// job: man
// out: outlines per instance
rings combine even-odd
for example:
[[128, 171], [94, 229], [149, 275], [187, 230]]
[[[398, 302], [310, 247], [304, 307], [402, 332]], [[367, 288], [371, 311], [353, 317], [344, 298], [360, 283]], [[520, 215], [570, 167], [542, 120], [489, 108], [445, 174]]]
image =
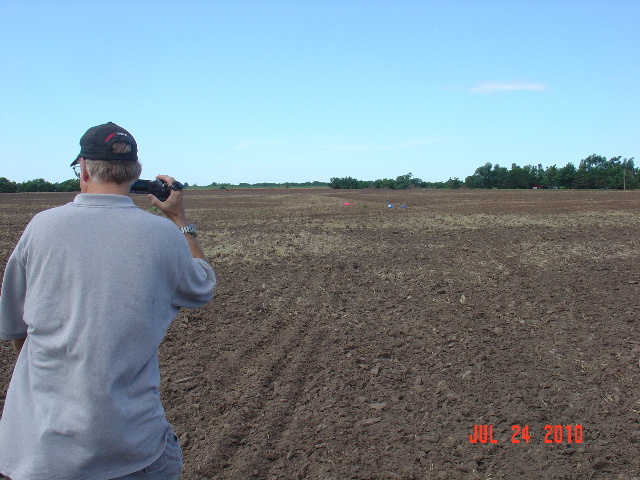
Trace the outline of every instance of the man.
[[168, 219], [139, 210], [127, 195], [141, 171], [134, 137], [113, 122], [90, 128], [80, 140], [81, 152], [72, 164], [79, 176], [81, 192], [72, 203], [38, 213], [27, 226], [6, 266], [0, 300], [0, 339], [11, 340], [18, 355], [0, 423], [0, 472], [15, 480], [89, 480], [156, 478], [179, 478], [182, 468], [182, 454], [175, 434], [166, 419], [159, 397], [160, 379], [158, 349], [169, 326], [181, 308], [198, 308], [212, 300], [216, 277], [196, 239], [194, 226], [188, 224], [179, 183], [169, 176], [157, 176], [173, 188], [164, 203], [149, 194], [150, 202], [166, 215]]

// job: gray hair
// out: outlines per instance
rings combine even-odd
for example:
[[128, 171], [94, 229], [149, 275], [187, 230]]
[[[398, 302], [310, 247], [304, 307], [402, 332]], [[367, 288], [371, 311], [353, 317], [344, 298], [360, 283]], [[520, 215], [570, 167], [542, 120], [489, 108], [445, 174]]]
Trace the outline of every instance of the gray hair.
[[[142, 170], [142, 166], [138, 161], [124, 160], [105, 160], [85, 159], [85, 163], [88, 175], [97, 183], [115, 183], [119, 185], [123, 183], [132, 183], [138, 179]], [[111, 149], [115, 153], [128, 153], [131, 149], [131, 144], [124, 142], [114, 142]]]
[[95, 160], [85, 159], [85, 163], [88, 175], [97, 183], [114, 183], [118, 184], [128, 183], [132, 183], [138, 179], [142, 170], [142, 166], [138, 161], [124, 160]]

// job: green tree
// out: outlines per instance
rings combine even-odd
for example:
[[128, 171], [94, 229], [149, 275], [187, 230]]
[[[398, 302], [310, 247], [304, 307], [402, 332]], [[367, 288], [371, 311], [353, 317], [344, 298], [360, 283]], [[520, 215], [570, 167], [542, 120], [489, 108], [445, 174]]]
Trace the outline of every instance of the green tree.
[[344, 177], [340, 178], [334, 177], [330, 179], [329, 184], [330, 188], [337, 189], [355, 189], [359, 188], [359, 181], [352, 177]]
[[478, 167], [473, 175], [465, 180], [465, 184], [470, 188], [482, 188], [486, 189], [495, 188], [506, 188], [508, 184], [508, 171], [505, 167], [501, 167], [497, 164], [493, 166], [489, 161], [485, 165]]
[[604, 179], [606, 168], [606, 159], [605, 157], [593, 154], [580, 161], [576, 174], [576, 180], [575, 184], [576, 188], [587, 189], [600, 188], [604, 188]]
[[546, 188], [559, 187], [559, 169], [554, 165], [549, 167], [545, 170], [542, 182], [542, 186]]
[[559, 169], [557, 178], [558, 186], [565, 188], [573, 188], [576, 180], [576, 166], [571, 162]]
[[640, 176], [638, 171], [634, 165], [634, 159], [633, 157], [629, 159], [624, 158], [622, 162], [623, 180], [623, 188], [630, 189], [636, 189], [640, 187]]
[[411, 184], [412, 173], [409, 173], [404, 175], [396, 177], [395, 185], [395, 189], [401, 190], [402, 189], [407, 189], [412, 183]]
[[492, 169], [493, 167], [491, 163], [487, 162], [484, 166], [478, 167], [474, 173], [474, 176], [477, 177], [477, 182], [478, 186], [475, 188], [493, 188], [493, 180]]
[[25, 182], [18, 185], [18, 192], [52, 192], [56, 191], [56, 187], [54, 184], [47, 181], [41, 178], [36, 179]]
[[525, 189], [530, 188], [531, 180], [529, 172], [523, 168], [516, 165], [517, 164], [512, 164], [511, 168], [508, 173], [506, 183], [506, 188], [515, 189]]
[[378, 179], [374, 181], [374, 184], [375, 188], [388, 189], [396, 189], [396, 181], [391, 179], [383, 178], [385, 179]]
[[444, 184], [444, 188], [451, 189], [460, 189], [463, 185], [464, 187], [464, 182], [459, 179], [459, 178], [456, 177], [452, 179], [450, 177], [449, 180]]
[[56, 185], [56, 191], [63, 192], [67, 192], [80, 191], [80, 183], [79, 179], [70, 179], [60, 183]]
[[17, 185], [15, 182], [11, 181], [4, 177], [0, 177], [0, 193], [13, 193], [17, 191]]

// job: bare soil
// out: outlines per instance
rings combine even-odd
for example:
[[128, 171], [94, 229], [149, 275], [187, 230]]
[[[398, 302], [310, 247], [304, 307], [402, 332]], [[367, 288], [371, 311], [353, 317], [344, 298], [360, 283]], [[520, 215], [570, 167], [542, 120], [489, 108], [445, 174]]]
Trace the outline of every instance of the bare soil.
[[[173, 324], [162, 347], [163, 401], [169, 418], [181, 438], [185, 459], [184, 479], [640, 479], [640, 339], [638, 323], [640, 308], [640, 191], [358, 191], [285, 189], [188, 191], [188, 209], [219, 278], [215, 300], [203, 309], [182, 312]], [[0, 266], [2, 270], [26, 223], [37, 211], [72, 200], [69, 194], [1, 194]], [[9, 381], [14, 357], [6, 343], [0, 346], [0, 406]], [[476, 425], [493, 425], [493, 443], [470, 442]], [[529, 426], [529, 442], [515, 426]], [[135, 197], [140, 206], [148, 210], [145, 198]]]

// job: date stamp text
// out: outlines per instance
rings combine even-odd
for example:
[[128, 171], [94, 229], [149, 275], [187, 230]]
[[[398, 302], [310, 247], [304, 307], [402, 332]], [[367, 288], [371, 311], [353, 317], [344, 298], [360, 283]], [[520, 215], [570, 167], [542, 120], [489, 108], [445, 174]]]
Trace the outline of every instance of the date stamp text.
[[[536, 441], [542, 441], [547, 444], [579, 444], [583, 442], [584, 438], [584, 429], [582, 425], [576, 424], [574, 425], [546, 425], [543, 432], [534, 432], [532, 428], [528, 425], [512, 425], [511, 444], [528, 443]], [[496, 433], [493, 425], [489, 424], [484, 424], [480, 425], [474, 425], [472, 434], [469, 437], [470, 442], [474, 444], [478, 443], [483, 444], [494, 444], [499, 443], [495, 437]]]

